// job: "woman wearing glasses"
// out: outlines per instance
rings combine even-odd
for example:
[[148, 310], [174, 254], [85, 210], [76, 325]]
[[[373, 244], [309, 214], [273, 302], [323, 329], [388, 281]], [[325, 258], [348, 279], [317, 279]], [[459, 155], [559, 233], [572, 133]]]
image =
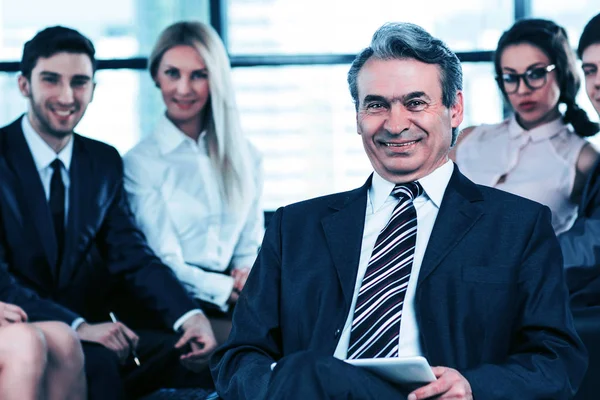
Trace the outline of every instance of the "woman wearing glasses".
[[514, 111], [514, 115], [501, 123], [467, 128], [462, 133], [452, 156], [465, 175], [477, 183], [495, 187], [537, 201], [550, 207], [556, 234], [567, 231], [576, 217], [578, 200], [581, 195], [588, 174], [598, 157], [596, 150], [584, 138], [598, 133], [598, 125], [590, 121], [586, 113], [575, 102], [580, 83], [575, 56], [569, 45], [565, 29], [551, 21], [538, 19], [519, 20], [501, 36], [495, 55], [494, 62], [498, 85]]

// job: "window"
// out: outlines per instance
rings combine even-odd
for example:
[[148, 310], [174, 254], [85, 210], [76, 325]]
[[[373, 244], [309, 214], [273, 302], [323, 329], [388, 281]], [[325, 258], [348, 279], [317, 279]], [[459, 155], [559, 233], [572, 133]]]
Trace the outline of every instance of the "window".
[[570, 42], [574, 48], [576, 48], [581, 34], [585, 25], [592, 17], [600, 12], [600, 8], [597, 0], [573, 0], [566, 2], [562, 0], [532, 0], [532, 13], [535, 17], [549, 19], [554, 21], [565, 28], [569, 37]]
[[[597, 0], [574, 0], [567, 2], [556, 0], [532, 0], [533, 15], [540, 18], [551, 19], [566, 29], [572, 48], [577, 49], [579, 38], [587, 22], [600, 11]], [[592, 120], [598, 121], [598, 115], [594, 109], [585, 92], [583, 72], [580, 72], [582, 83], [582, 87], [577, 97], [577, 101], [580, 107], [584, 109]], [[588, 140], [600, 148], [600, 135], [596, 135]]]
[[[57, 24], [73, 27], [90, 37], [95, 45], [99, 59], [121, 60], [129, 68], [99, 70], [96, 76], [97, 85], [95, 97], [77, 130], [81, 134], [112, 144], [123, 154], [153, 130], [158, 117], [165, 109], [159, 94], [137, 57], [147, 57], [160, 31], [173, 22], [183, 19], [213, 20], [222, 24], [232, 61], [235, 88], [243, 126], [247, 136], [263, 154], [265, 171], [264, 207], [268, 210], [307, 198], [353, 188], [361, 185], [372, 170], [355, 128], [355, 113], [346, 82], [349, 64], [340, 64], [340, 59], [349, 60], [369, 43], [372, 33], [387, 20], [399, 20], [417, 23], [444, 40], [455, 51], [468, 53], [475, 62], [464, 62], [465, 119], [461, 127], [484, 123], [494, 123], [502, 120], [503, 102], [493, 77], [494, 73], [489, 58], [501, 33], [529, 9], [533, 15], [553, 19], [567, 28], [574, 46], [585, 23], [598, 11], [595, 0], [574, 0], [566, 4], [556, 0], [469, 0], [451, 3], [441, 0], [433, 0], [427, 3], [378, 0], [367, 2], [335, 0], [105, 0], [99, 3], [74, 0], [0, 0], [0, 85], [3, 95], [0, 99], [0, 124], [9, 123], [26, 110], [26, 101], [18, 92], [14, 62], [20, 60], [23, 44], [42, 28]], [[583, 90], [579, 93], [579, 104], [597, 121], [597, 116]], [[319, 58], [320, 65], [290, 65], [299, 61], [305, 64]], [[224, 6], [223, 19], [215, 12]], [[600, 145], [600, 138], [591, 140]]]
[[0, 60], [20, 60], [22, 52], [23, 44], [43, 28], [54, 25], [62, 25], [79, 30], [93, 41], [96, 48], [98, 58], [110, 59], [140, 56], [147, 56], [153, 43], [160, 31], [171, 23], [180, 19], [196, 19], [208, 21], [208, 0], [104, 0], [100, 1], [78, 0], [0, 0], [0, 19], [1, 23], [0, 40]]
[[[312, 197], [350, 189], [360, 186], [371, 172], [372, 168], [364, 152], [361, 139], [356, 132], [355, 111], [346, 80], [349, 65], [328, 65], [324, 66], [293, 66], [238, 68], [234, 69], [234, 81], [243, 127], [247, 136], [262, 153], [265, 173], [264, 204], [265, 209], [275, 209], [280, 206]], [[502, 119], [502, 102], [492, 74], [492, 68], [489, 63], [463, 64], [465, 77], [466, 117], [462, 127], [486, 122], [491, 124]], [[477, 101], [483, 98], [487, 101]]]
[[426, 3], [391, 0], [379, 0], [368, 2], [340, 0], [228, 0], [228, 11], [229, 17], [228, 36], [231, 54], [245, 54], [355, 53], [368, 46], [371, 36], [380, 25], [390, 20], [412, 22], [420, 25], [434, 35], [442, 37], [454, 51], [490, 50], [494, 48], [501, 33], [512, 21], [513, 2], [509, 0], [470, 0], [455, 2], [440, 0], [431, 0]]

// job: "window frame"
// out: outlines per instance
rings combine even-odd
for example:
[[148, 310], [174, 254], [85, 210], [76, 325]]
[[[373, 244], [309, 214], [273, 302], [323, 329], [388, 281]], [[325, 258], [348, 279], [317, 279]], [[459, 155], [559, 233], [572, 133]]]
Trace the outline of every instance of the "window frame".
[[[356, 54], [294, 54], [278, 55], [274, 54], [240, 55], [230, 54], [231, 68], [246, 68], [270, 66], [295, 66], [351, 64]], [[220, 36], [228, 49], [228, 0], [209, 0], [209, 13], [210, 23]], [[98, 59], [97, 70], [117, 70], [121, 69], [140, 70], [147, 70], [147, 57], [133, 57], [129, 58]], [[461, 62], [476, 63], [490, 63], [493, 59], [493, 51], [480, 51], [456, 52]], [[524, 18], [531, 17], [532, 0], [515, 0], [513, 9], [514, 21]], [[14, 73], [20, 71], [20, 61], [0, 61], [0, 73]], [[503, 107], [505, 116], [509, 109], [506, 105]]]

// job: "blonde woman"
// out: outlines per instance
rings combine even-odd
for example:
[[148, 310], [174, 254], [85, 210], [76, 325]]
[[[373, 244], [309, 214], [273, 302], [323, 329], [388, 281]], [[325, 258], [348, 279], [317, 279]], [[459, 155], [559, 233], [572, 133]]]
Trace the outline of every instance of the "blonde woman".
[[159, 119], [154, 132], [146, 137], [125, 156], [125, 183], [136, 219], [156, 254], [168, 265], [196, 298], [200, 300], [205, 312], [212, 308], [219, 312], [226, 312], [231, 304], [235, 303], [244, 285], [262, 239], [264, 224], [260, 200], [262, 182], [261, 161], [259, 154], [243, 136], [233, 92], [229, 59], [222, 43], [215, 31], [209, 26], [199, 22], [178, 22], [165, 29], [161, 34], [149, 58], [150, 74], [161, 94], [167, 110]]

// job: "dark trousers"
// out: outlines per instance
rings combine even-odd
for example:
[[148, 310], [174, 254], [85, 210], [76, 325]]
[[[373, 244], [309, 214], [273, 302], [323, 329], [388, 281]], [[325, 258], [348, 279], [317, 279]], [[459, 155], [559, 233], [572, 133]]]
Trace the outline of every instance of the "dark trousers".
[[409, 391], [396, 386], [369, 372], [353, 366], [331, 356], [320, 356], [308, 351], [287, 356], [280, 360], [274, 370], [270, 382], [266, 398], [270, 400], [281, 399], [360, 399], [369, 400], [392, 399], [405, 400]]
[[585, 376], [574, 399], [577, 400], [594, 400], [599, 398], [600, 386], [600, 373], [600, 306], [592, 306], [594, 307], [577, 308], [572, 310], [576, 329], [588, 352], [589, 361], [588, 362], [588, 368]]
[[209, 389], [214, 387], [209, 371], [198, 373], [191, 372], [183, 367], [179, 360], [180, 352], [173, 347], [180, 336], [174, 333], [148, 330], [135, 330], [140, 339], [136, 350], [142, 365], [137, 366], [130, 357], [125, 364], [121, 365], [115, 353], [101, 345], [96, 343], [82, 342], [85, 356], [85, 365], [88, 384], [88, 400], [121, 400], [140, 397], [162, 387], [177, 388], [200, 388]]

